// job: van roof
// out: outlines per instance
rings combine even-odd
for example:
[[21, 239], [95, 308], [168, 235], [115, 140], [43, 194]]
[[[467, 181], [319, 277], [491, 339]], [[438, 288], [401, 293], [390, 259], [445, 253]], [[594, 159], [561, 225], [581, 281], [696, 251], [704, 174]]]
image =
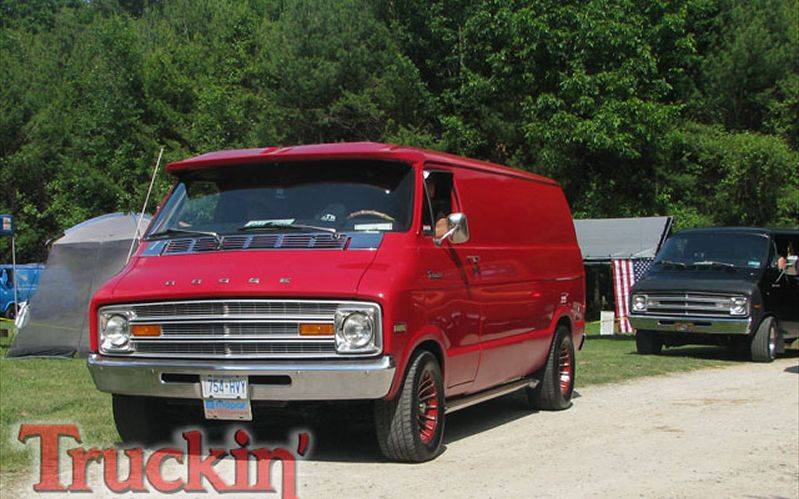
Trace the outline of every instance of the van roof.
[[783, 228], [742, 227], [708, 227], [706, 228], [699, 228], [682, 230], [678, 233], [703, 233], [726, 232], [730, 232], [747, 233], [767, 235], [799, 235], [799, 229]]
[[469, 168], [522, 178], [547, 184], [558, 185], [554, 180], [521, 170], [491, 163], [435, 151], [411, 147], [372, 142], [344, 142], [323, 144], [227, 150], [211, 152], [168, 164], [166, 168], [168, 172], [172, 173], [203, 168], [251, 163], [275, 163], [285, 161], [319, 160], [326, 159], [375, 159], [401, 161], [406, 163], [424, 161], [439, 162], [458, 167]]

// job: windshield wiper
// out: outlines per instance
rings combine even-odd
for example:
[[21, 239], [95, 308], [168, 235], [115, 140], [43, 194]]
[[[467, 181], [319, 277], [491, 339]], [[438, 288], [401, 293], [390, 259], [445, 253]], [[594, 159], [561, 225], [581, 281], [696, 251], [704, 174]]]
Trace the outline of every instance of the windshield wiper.
[[284, 223], [265, 222], [250, 226], [246, 225], [238, 228], [237, 231], [252, 231], [267, 230], [271, 231], [280, 230], [292, 230], [305, 232], [312, 231], [319, 231], [328, 232], [333, 234], [337, 234], [336, 229], [332, 228], [309, 225], [292, 223], [288, 224]]
[[173, 228], [169, 228], [158, 232], [152, 233], [146, 238], [149, 240], [160, 239], [177, 235], [183, 235], [206, 236], [213, 237], [220, 246], [222, 242], [222, 238], [218, 232], [187, 229]]
[[713, 261], [707, 260], [709, 261], [704, 261], [694, 262], [693, 265], [700, 266], [720, 266], [728, 268], [735, 268], [735, 265], [730, 263], [717, 261]]
[[658, 262], [658, 263], [662, 265], [670, 265], [685, 268], [686, 264], [682, 262], [678, 262], [669, 260], [662, 260]]

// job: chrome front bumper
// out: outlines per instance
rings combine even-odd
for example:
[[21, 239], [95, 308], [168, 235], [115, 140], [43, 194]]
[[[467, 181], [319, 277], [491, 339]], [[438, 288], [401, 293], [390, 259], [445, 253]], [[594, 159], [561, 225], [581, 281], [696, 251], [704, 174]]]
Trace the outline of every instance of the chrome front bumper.
[[671, 332], [676, 334], [693, 333], [728, 334], [746, 335], [750, 333], [751, 318], [726, 318], [681, 316], [629, 315], [630, 325], [637, 329], [664, 332]]
[[[88, 367], [96, 387], [101, 391], [117, 394], [196, 399], [202, 399], [200, 376], [211, 374], [240, 375], [250, 377], [249, 390], [251, 400], [289, 401], [379, 399], [389, 392], [396, 368], [393, 357], [385, 356], [375, 359], [336, 361], [304, 361], [300, 362], [284, 361], [261, 362], [243, 361], [194, 361], [190, 360], [111, 357], [93, 354], [88, 357]], [[267, 382], [259, 384], [258, 380], [280, 380], [278, 384]]]

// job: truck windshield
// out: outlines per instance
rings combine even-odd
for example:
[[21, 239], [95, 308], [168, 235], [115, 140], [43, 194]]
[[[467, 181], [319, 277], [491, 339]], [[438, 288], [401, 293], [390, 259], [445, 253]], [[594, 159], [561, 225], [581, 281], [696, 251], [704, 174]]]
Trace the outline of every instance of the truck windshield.
[[194, 170], [183, 173], [153, 224], [147, 237], [190, 237], [205, 234], [219, 235], [245, 232], [384, 231], [407, 231], [410, 227], [412, 212], [413, 174], [410, 165], [393, 162], [350, 160], [234, 166]]
[[654, 262], [666, 266], [672, 265], [679, 267], [737, 267], [759, 269], [764, 265], [768, 255], [768, 239], [765, 235], [743, 233], [723, 232], [714, 233], [709, 232], [678, 234], [668, 239]]

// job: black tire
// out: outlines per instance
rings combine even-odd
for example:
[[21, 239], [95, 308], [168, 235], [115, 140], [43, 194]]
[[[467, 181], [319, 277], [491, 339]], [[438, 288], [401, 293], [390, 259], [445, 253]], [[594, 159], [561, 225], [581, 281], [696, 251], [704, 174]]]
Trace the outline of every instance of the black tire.
[[113, 414], [117, 430], [124, 444], [138, 444], [148, 446], [166, 441], [172, 437], [171, 433], [173, 426], [171, 419], [165, 413], [163, 400], [153, 397], [132, 396], [115, 394], [112, 396]]
[[638, 354], [645, 355], [657, 355], [661, 353], [663, 345], [663, 341], [659, 337], [656, 332], [644, 330], [637, 330], [636, 335], [636, 350]]
[[[560, 325], [557, 329], [551, 346], [545, 366], [537, 374], [538, 384], [534, 389], [526, 388], [527, 402], [533, 410], [547, 410], [554, 411], [567, 409], [572, 405], [571, 400], [573, 394], [576, 371], [575, 350], [571, 334], [568, 328]], [[570, 374], [567, 380], [561, 378], [567, 375], [567, 370]]]
[[[378, 400], [375, 405], [375, 425], [378, 442], [382, 453], [389, 459], [405, 462], [423, 462], [434, 458], [439, 454], [442, 444], [445, 420], [444, 414], [445, 404], [443, 380], [439, 364], [435, 356], [427, 351], [420, 351], [411, 359], [405, 378], [398, 394], [392, 401]], [[437, 410], [434, 430], [425, 434], [429, 436], [429, 441], [424, 441], [422, 436], [423, 430], [419, 420], [422, 414], [428, 416], [434, 402]], [[424, 407], [420, 401], [420, 388], [430, 386], [430, 379], [436, 392]]]
[[772, 317], [766, 317], [760, 324], [752, 338], [750, 346], [751, 350], [751, 357], [754, 362], [770, 363], [775, 359], [780, 337], [779, 328], [776, 320]]
[[5, 318], [10, 320], [14, 320], [16, 319], [16, 315], [14, 303], [11, 303], [7, 308], [3, 314]]

